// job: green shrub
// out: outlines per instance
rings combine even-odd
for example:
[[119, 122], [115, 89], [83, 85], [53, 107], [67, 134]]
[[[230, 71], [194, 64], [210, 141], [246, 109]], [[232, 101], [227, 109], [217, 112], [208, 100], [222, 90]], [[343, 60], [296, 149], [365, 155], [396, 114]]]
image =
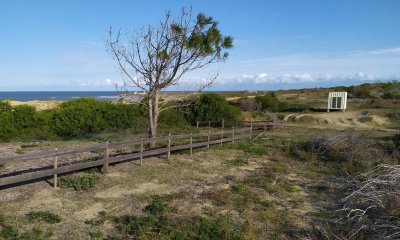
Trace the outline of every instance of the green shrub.
[[268, 93], [270, 94], [266, 94], [263, 96], [257, 96], [255, 97], [255, 101], [261, 105], [261, 109], [264, 111], [268, 111], [275, 112], [281, 111], [287, 108], [287, 106], [286, 104], [279, 101], [279, 100], [274, 93]]
[[21, 139], [25, 141], [36, 138], [44, 139], [48, 139], [52, 135], [48, 127], [46, 127], [48, 124], [46, 117], [47, 115], [43, 113], [36, 112], [35, 108], [28, 106], [19, 106], [13, 107], [7, 102], [0, 102], [0, 141], [9, 141], [17, 139]]
[[191, 127], [190, 123], [186, 120], [184, 112], [176, 110], [177, 109], [168, 109], [168, 110], [161, 112], [159, 118], [159, 127], [162, 129], [166, 129], [170, 132], [178, 132], [178, 133], [186, 130], [187, 133]]
[[28, 219], [29, 222], [37, 222], [42, 221], [48, 223], [54, 224], [55, 223], [60, 223], [61, 221], [61, 217], [57, 215], [47, 211], [34, 211], [32, 212], [31, 212], [26, 215]]
[[361, 98], [363, 99], [372, 98], [371, 91], [371, 84], [367, 83], [357, 86], [353, 86], [349, 87], [349, 90], [348, 90], [352, 97]]
[[52, 128], [57, 135], [64, 137], [71, 137], [78, 136], [86, 134], [97, 133], [101, 131], [106, 129], [106, 121], [102, 117], [101, 109], [99, 107], [96, 103], [95, 99], [80, 99], [68, 102], [61, 104], [61, 107], [55, 111], [53, 116], [52, 123]]
[[59, 178], [58, 185], [60, 188], [72, 188], [78, 191], [87, 190], [94, 188], [99, 179], [99, 176], [95, 174], [83, 174], [85, 175], [77, 176], [71, 176]]
[[4, 141], [3, 142], [12, 140], [15, 136], [17, 134], [17, 130], [14, 125], [13, 113], [10, 111], [0, 111], [0, 141]]
[[91, 98], [82, 98], [76, 100], [63, 103], [54, 113], [51, 122], [51, 128], [59, 137], [73, 137], [98, 133], [105, 130], [122, 129], [132, 128], [139, 129], [143, 129], [147, 124], [141, 111], [137, 106], [122, 104], [113, 104], [109, 102], [101, 102]]
[[36, 113], [36, 109], [34, 107], [23, 105], [19, 106], [14, 107], [13, 117], [14, 121], [14, 125], [16, 129], [21, 130], [25, 129], [34, 128], [37, 126], [38, 121], [38, 117]]
[[186, 112], [186, 119], [194, 125], [198, 121], [220, 121], [223, 117], [226, 124], [224, 125], [228, 126], [233, 123], [240, 119], [241, 115], [241, 110], [237, 107], [230, 105], [228, 101], [222, 96], [212, 93], [207, 93], [209, 94], [204, 94], [193, 104], [187, 108]]

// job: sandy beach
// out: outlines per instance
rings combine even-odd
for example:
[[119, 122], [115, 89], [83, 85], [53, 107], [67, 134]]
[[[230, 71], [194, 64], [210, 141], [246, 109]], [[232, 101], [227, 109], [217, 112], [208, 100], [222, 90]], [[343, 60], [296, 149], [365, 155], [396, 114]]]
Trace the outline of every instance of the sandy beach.
[[35, 100], [31, 101], [10, 101], [10, 104], [13, 106], [26, 105], [35, 107], [37, 111], [41, 111], [55, 108], [60, 105], [63, 101], [44, 101]]

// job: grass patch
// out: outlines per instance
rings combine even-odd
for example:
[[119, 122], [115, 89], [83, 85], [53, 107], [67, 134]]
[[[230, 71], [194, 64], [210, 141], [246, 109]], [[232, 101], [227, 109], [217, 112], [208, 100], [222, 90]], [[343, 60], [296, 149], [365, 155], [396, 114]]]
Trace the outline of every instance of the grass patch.
[[131, 215], [124, 215], [119, 217], [115, 217], [114, 220], [118, 230], [123, 234], [123, 238], [144, 239], [244, 239], [244, 236], [240, 226], [235, 225], [231, 219], [227, 217], [219, 217], [213, 218], [201, 216], [184, 216], [186, 215], [171, 216], [168, 205], [165, 199], [161, 197], [155, 197], [151, 203], [143, 209], [147, 215], [143, 216]]
[[234, 149], [241, 150], [245, 153], [250, 156], [263, 156], [267, 154], [268, 154], [268, 147], [263, 143], [265, 142], [253, 140], [255, 141], [243, 141], [237, 142], [234, 144], [226, 144], [225, 146], [230, 149]]
[[102, 212], [99, 212], [97, 217], [93, 219], [87, 220], [86, 219], [85, 224], [87, 224], [93, 226], [99, 226], [104, 224], [106, 220], [110, 219], [109, 218], [106, 213], [105, 211], [100, 211]]
[[237, 159], [227, 161], [226, 164], [230, 166], [245, 166], [249, 164], [249, 161], [248, 160], [243, 158], [244, 157], [238, 157], [240, 158], [235, 158]]
[[100, 178], [97, 174], [86, 174], [88, 173], [78, 176], [71, 176], [63, 177], [59, 179], [58, 186], [61, 188], [71, 188], [75, 190], [80, 191], [89, 190], [95, 187]]
[[30, 212], [26, 215], [28, 219], [28, 221], [32, 223], [37, 222], [44, 222], [52, 224], [59, 223], [61, 222], [61, 217], [57, 215], [47, 211], [32, 211], [34, 212]]
[[89, 235], [91, 239], [101, 239], [103, 237], [103, 233], [99, 231], [95, 231], [97, 232], [90, 232]]
[[32, 230], [22, 233], [21, 233], [16, 229], [10, 226], [3, 226], [1, 231], [0, 233], [0, 237], [1, 239], [12, 240], [44, 240], [48, 239], [53, 235], [50, 233], [46, 233], [40, 229], [36, 228], [33, 228]]
[[21, 147], [21, 149], [34, 148], [40, 146], [37, 144], [22, 144]]
[[26, 151], [25, 150], [21, 148], [17, 148], [14, 152], [17, 154], [24, 154]]

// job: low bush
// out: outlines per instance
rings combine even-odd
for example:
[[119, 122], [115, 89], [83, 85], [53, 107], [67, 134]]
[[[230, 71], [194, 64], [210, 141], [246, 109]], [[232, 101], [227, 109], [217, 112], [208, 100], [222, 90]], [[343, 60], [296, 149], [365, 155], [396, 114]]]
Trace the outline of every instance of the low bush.
[[262, 111], [266, 111], [275, 112], [282, 111], [287, 108], [287, 105], [279, 100], [275, 94], [273, 93], [269, 93], [262, 96], [256, 96], [255, 99], [256, 102], [261, 105], [261, 109]]
[[73, 189], [78, 191], [87, 190], [94, 188], [100, 177], [96, 174], [82, 174], [84, 175], [77, 176], [73, 176], [61, 177], [58, 182], [58, 186], [61, 188], [73, 188]]
[[166, 130], [171, 133], [175, 133], [190, 132], [191, 126], [191, 124], [186, 120], [184, 112], [174, 109], [168, 109], [168, 110], [161, 112], [161, 113], [159, 117], [159, 127], [161, 131]]
[[219, 121], [224, 117], [226, 127], [234, 123], [241, 118], [241, 112], [240, 108], [230, 105], [228, 101], [222, 96], [212, 93], [207, 93], [209, 94], [204, 94], [193, 104], [188, 107], [185, 112], [185, 115], [187, 119], [191, 124], [195, 125], [197, 121]]
[[262, 109], [262, 105], [261, 103], [256, 101], [254, 98], [250, 98], [246, 97], [247, 98], [242, 98], [239, 100], [237, 105], [243, 110], [241, 111], [254, 112], [261, 111]]
[[32, 211], [34, 212], [30, 212], [26, 215], [27, 217], [29, 222], [40, 222], [40, 221], [52, 224], [61, 222], [61, 217], [57, 215], [47, 211]]
[[390, 161], [391, 158], [385, 152], [385, 150], [379, 142], [364, 138], [354, 132], [343, 132], [339, 133], [332, 133], [320, 135], [311, 139], [311, 140], [301, 143], [299, 149], [298, 148], [299, 153], [303, 150], [316, 156], [321, 161], [345, 163], [345, 168], [347, 171], [354, 172], [364, 171], [366, 169], [379, 163]]
[[371, 96], [371, 91], [372, 85], [368, 83], [367, 83], [356, 86], [352, 86], [348, 88], [348, 93], [349, 91], [350, 96], [357, 98], [364, 98], [362, 99], [369, 98], [373, 98], [372, 94]]
[[348, 176], [344, 180], [345, 185], [343, 189], [346, 195], [341, 199], [339, 208], [335, 210], [335, 214], [329, 214], [326, 221], [318, 223], [307, 236], [313, 239], [400, 239], [399, 223], [400, 215], [399, 207], [400, 203], [399, 198], [400, 194], [398, 186], [400, 182], [400, 169], [399, 165], [394, 165], [380, 164], [365, 172], [354, 176]]

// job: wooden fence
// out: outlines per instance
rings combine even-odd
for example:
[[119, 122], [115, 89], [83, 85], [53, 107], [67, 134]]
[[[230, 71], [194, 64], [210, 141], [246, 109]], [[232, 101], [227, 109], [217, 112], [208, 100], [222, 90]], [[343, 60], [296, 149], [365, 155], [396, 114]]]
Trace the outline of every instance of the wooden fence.
[[[30, 161], [43, 160], [43, 158], [53, 158], [54, 165], [36, 169], [30, 169], [29, 172], [23, 171], [4, 174], [0, 176], [0, 189], [43, 179], [54, 178], [54, 186], [57, 187], [57, 179], [58, 175], [74, 172], [90, 168], [102, 166], [103, 173], [107, 173], [109, 164], [124, 162], [132, 160], [139, 160], [141, 166], [143, 158], [165, 154], [169, 157], [172, 151], [189, 150], [191, 156], [194, 148], [207, 147], [208, 149], [211, 145], [237, 141], [242, 139], [251, 138], [255, 131], [264, 131], [266, 128], [254, 127], [252, 123], [251, 126], [239, 129], [224, 130], [213, 132], [192, 134], [174, 135], [170, 135], [162, 137], [142, 139], [134, 141], [112, 142], [107, 142], [93, 146], [50, 151], [46, 151], [35, 153], [30, 153], [22, 155], [0, 158], [0, 164], [3, 165], [15, 163], [22, 161]], [[68, 155], [87, 152], [97, 152], [100, 151], [104, 152], [101, 159], [86, 161], [76, 162], [67, 165], [58, 163], [58, 157]], [[129, 146], [139, 146], [139, 150], [125, 154], [116, 154], [111, 155], [111, 150]], [[144, 145], [155, 141], [158, 142], [167, 142], [167, 145], [156, 149], [145, 149]], [[185, 143], [175, 145], [171, 144], [173, 140], [181, 140], [183, 139], [189, 140], [189, 144]], [[203, 139], [207, 139], [205, 142]]]
[[197, 129], [201, 126], [208, 126], [209, 128], [213, 126], [220, 126], [221, 128], [225, 128], [226, 122], [230, 123], [231, 126], [235, 126], [237, 129], [239, 126], [256, 127], [263, 127], [265, 131], [266, 130], [269, 129], [282, 128], [284, 125], [284, 121], [282, 120], [268, 121], [240, 121], [227, 121], [222, 118], [220, 121], [197, 121], [196, 124]]

